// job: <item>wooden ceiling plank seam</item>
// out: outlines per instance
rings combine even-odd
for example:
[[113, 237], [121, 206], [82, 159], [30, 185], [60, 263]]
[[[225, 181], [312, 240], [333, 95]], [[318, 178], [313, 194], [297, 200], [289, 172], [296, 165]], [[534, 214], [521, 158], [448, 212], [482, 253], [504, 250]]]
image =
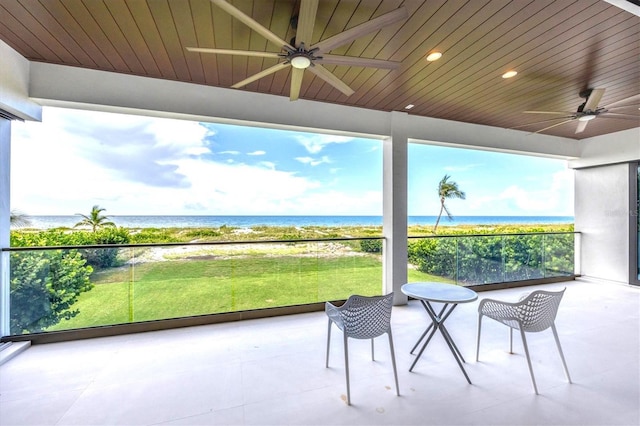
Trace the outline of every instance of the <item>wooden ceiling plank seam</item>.
[[[375, 54], [363, 55], [364, 50], [370, 47], [374, 41], [383, 39], [382, 34], [389, 35], [395, 34], [395, 31], [391, 32], [391, 28], [402, 28], [405, 24], [406, 20], [383, 27], [383, 28], [358, 38], [336, 49], [332, 49], [332, 54], [336, 54], [353, 57], [364, 57], [382, 59], [389, 59]], [[356, 10], [349, 21], [356, 21], [355, 25], [346, 24], [345, 30], [375, 18], [392, 12], [402, 6], [402, 1], [373, 3], [369, 1], [359, 3], [367, 9]], [[379, 72], [386, 74], [390, 71], [388, 70], [381, 71], [374, 68], [351, 66], [326, 66], [332, 73], [342, 80], [353, 89], [357, 91], [362, 90], [360, 84], [354, 84], [354, 80], [359, 77], [365, 81], [370, 77], [367, 76]], [[345, 98], [344, 94], [325, 83], [318, 94], [319, 99], [330, 102], [341, 100], [343, 102], [351, 103], [344, 99], [349, 99], [353, 96]], [[378, 52], [383, 48], [380, 45]], [[407, 20], [412, 16], [410, 15]]]
[[99, 69], [108, 68], [110, 65], [97, 47], [83, 30], [79, 22], [75, 19], [71, 13], [61, 2], [45, 1], [42, 5], [58, 24], [56, 30], [63, 39], [62, 42], [66, 47], [78, 53], [71, 53], [82, 63], [89, 64], [90, 67]]
[[[215, 47], [215, 41], [213, 27], [212, 5], [210, 1], [202, 1], [196, 0], [191, 2], [192, 17], [196, 41], [196, 47]], [[217, 59], [218, 55], [212, 54], [198, 54], [191, 52], [186, 52], [185, 55], [193, 54], [199, 59], [204, 77], [205, 84], [215, 86], [219, 85], [219, 81], [217, 69]]]
[[[447, 90], [454, 85], [467, 90], [467, 79], [476, 79], [477, 71], [492, 68], [496, 69], [501, 67], [495, 63], [496, 55], [504, 46], [504, 42], [511, 39], [505, 36], [513, 29], [514, 17], [520, 14], [534, 15], [545, 8], [540, 5], [530, 2], [529, 7], [533, 4], [537, 8], [533, 10], [517, 9], [516, 3], [511, 3], [506, 7], [501, 9], [487, 20], [488, 23], [497, 19], [499, 23], [490, 23], [492, 29], [489, 33], [479, 30], [480, 34], [473, 32], [455, 58], [435, 70], [430, 79], [430, 85], [424, 86], [418, 93], [414, 93], [417, 99], [421, 99], [428, 91], [430, 97], [436, 96], [443, 91], [446, 86]], [[467, 61], [472, 64], [464, 67], [459, 66], [462, 60]], [[415, 101], [415, 106], [421, 106], [421, 101]], [[426, 98], [422, 103], [431, 101]], [[529, 23], [529, 28], [534, 24]]]
[[[415, 100], [408, 101], [408, 95], [415, 82], [424, 82], [425, 75], [429, 76], [430, 81], [433, 81], [433, 74], [441, 73], [451, 79], [455, 77], [457, 64], [463, 60], [463, 54], [475, 40], [473, 36], [487, 21], [498, 16], [502, 16], [501, 20], [508, 20], [515, 12], [500, 2], [493, 2], [488, 4], [492, 7], [479, 10], [461, 23], [461, 29], [455, 37], [448, 35], [451, 45], [446, 54], [446, 62], [429, 63], [425, 61], [425, 52], [420, 51], [421, 47], [417, 45], [415, 50], [410, 53], [410, 60], [403, 60], [409, 63], [402, 68], [402, 74], [396, 78], [403, 84], [393, 92], [387, 89], [380, 93], [361, 100], [371, 106], [386, 98], [390, 101], [386, 103], [390, 110], [400, 103], [408, 103], [416, 104]], [[451, 20], [462, 9], [457, 9], [447, 21]], [[446, 32], [439, 41], [446, 40]], [[431, 19], [440, 19], [437, 15]], [[469, 9], [470, 13], [476, 9]], [[466, 13], [461, 16], [466, 17]], [[433, 32], [429, 37], [433, 37]], [[399, 103], [399, 99], [404, 100]]]
[[[576, 63], [575, 69], [579, 74], [584, 67], [581, 60], [581, 57], [577, 57], [575, 63]], [[516, 99], [521, 93], [515, 90], [520, 85], [519, 83], [517, 87], [516, 85], [512, 90], [513, 95]], [[612, 62], [606, 57], [601, 57], [599, 61], [608, 62]], [[522, 66], [523, 69], [533, 69], [530, 67]], [[482, 105], [479, 105], [480, 108], [486, 108]], [[560, 82], [553, 86], [563, 84]], [[568, 69], [565, 65], [564, 69], [566, 70]], [[481, 92], [478, 96], [482, 96]], [[571, 75], [576, 75], [575, 73]], [[585, 43], [587, 42], [589, 41], [585, 41]], [[577, 56], [579, 55], [573, 54]], [[546, 68], [547, 70], [550, 68]], [[485, 90], [487, 89], [482, 89]]]
[[[316, 24], [314, 27], [314, 44], [344, 31], [359, 6], [357, 2], [335, 2], [335, 4], [331, 3], [321, 10], [319, 6], [316, 18]], [[317, 98], [321, 99], [319, 93], [324, 90], [327, 91], [335, 90], [332, 86], [310, 72], [305, 74], [305, 78], [303, 81], [303, 87], [301, 91], [305, 97]], [[328, 71], [333, 73], [335, 70], [335, 66], [329, 65], [323, 65]], [[330, 53], [339, 55], [339, 49], [335, 49]], [[330, 14], [326, 19], [325, 16], [330, 12]]]
[[[276, 28], [286, 28], [283, 39], [290, 41], [295, 36], [295, 32], [291, 24], [291, 17], [296, 14], [297, 1], [292, 3], [282, 2], [275, 2], [274, 7], [274, 15], [272, 18], [272, 25]], [[291, 69], [286, 69], [285, 71], [274, 74], [270, 79], [264, 82], [268, 84], [268, 89], [267, 93], [276, 94], [289, 97], [289, 89], [291, 84], [290, 79]], [[308, 72], [303, 77], [303, 82], [309, 78]], [[301, 92], [301, 97], [304, 95]]]
[[129, 41], [129, 45], [135, 54], [139, 63], [148, 75], [153, 76], [160, 77], [161, 73], [147, 42], [143, 36], [143, 32], [133, 15], [134, 11], [129, 5], [133, 2], [115, 1], [111, 1], [106, 4], [121, 32], [126, 35]]
[[[444, 83], [439, 85], [435, 90], [429, 92], [432, 96], [441, 93], [446, 86], [447, 90], [454, 83], [446, 84], [447, 79], [457, 82], [472, 79], [476, 81], [478, 72], [483, 71], [489, 75], [503, 73], [504, 64], [497, 62], [505, 55], [504, 51], [511, 52], [518, 47], [529, 42], [534, 36], [544, 30], [537, 26], [544, 18], [558, 13], [561, 7], [558, 3], [553, 9], [549, 6], [538, 9], [535, 14], [530, 10], [521, 9], [513, 16], [526, 15], [526, 19], [522, 21], [516, 18], [512, 18], [493, 27], [491, 31], [487, 32], [468, 48], [474, 52], [466, 58], [471, 64], [460, 71], [455, 75], [455, 79], [442, 75], [437, 79], [445, 79]], [[518, 22], [518, 28], [528, 37], [509, 37], [508, 35], [513, 29], [514, 20]], [[421, 98], [427, 90], [421, 89], [416, 95]], [[462, 90], [468, 90], [467, 84], [461, 85]], [[437, 84], [437, 80], [433, 80], [433, 84]], [[482, 40], [482, 45], [476, 45]], [[501, 39], [505, 42], [496, 42]]]
[[[46, 12], [49, 18], [47, 23], [41, 23], [36, 16], [34, 16], [30, 9], [34, 8], [36, 13], [43, 12], [39, 2], [31, 3], [29, 9], [18, 2], [5, 2], [4, 7], [17, 22], [29, 28], [29, 31], [38, 42], [46, 46], [48, 50], [56, 56], [58, 62], [63, 63], [70, 63], [75, 66], [81, 65], [81, 62], [76, 59], [56, 37], [48, 26], [53, 22], [58, 23]], [[46, 18], [42, 15], [41, 18]]]
[[[619, 61], [614, 58], [611, 58], [609, 67], [613, 73], [605, 69], [598, 70], [604, 74], [602, 78], [608, 80], [607, 88], [611, 88], [611, 79], [615, 78], [615, 75], [620, 73], [619, 70], [623, 69], [627, 64], [627, 60], [632, 66], [637, 65], [636, 61], [631, 57]], [[530, 94], [518, 92], [514, 93], [510, 92], [510, 96], [515, 99], [527, 99], [529, 104], [533, 98]], [[500, 107], [498, 98], [491, 103], [478, 104], [481, 110], [489, 109], [493, 106]], [[555, 97], [560, 93], [560, 90], [556, 89], [554, 84], [548, 92]], [[538, 108], [527, 107], [522, 109], [523, 110], [539, 109]], [[574, 74], [580, 74], [579, 68]], [[576, 98], [578, 93], [579, 92], [574, 90], [573, 93], [576, 93]], [[542, 107], [543, 109], [548, 110], [548, 107]], [[563, 83], [557, 83], [558, 86]], [[609, 91], [604, 95], [608, 95]], [[569, 94], [564, 96], [570, 96]]]
[[[483, 21], [483, 17], [479, 15], [480, 10], [493, 15], [504, 7], [496, 2], [491, 3], [492, 9], [481, 8], [481, 2], [472, 2], [473, 7], [468, 7], [463, 9], [459, 9], [452, 15], [441, 25], [430, 34], [429, 39], [434, 39], [434, 45], [446, 45], [446, 43], [454, 43], [465, 39], [466, 34], [469, 34], [478, 24], [475, 20]], [[425, 58], [427, 52], [418, 47], [410, 54], [412, 61], [409, 67], [416, 71], [411, 76], [407, 75], [402, 81], [403, 85], [403, 92], [392, 95], [385, 98], [377, 97], [372, 97], [368, 103], [371, 105], [379, 105], [382, 107], [392, 109], [399, 104], [399, 98], [407, 99], [406, 92], [417, 85], [423, 84], [430, 76], [440, 64], [436, 62], [432, 63], [427, 62]], [[456, 36], [451, 35], [456, 31]]]
[[[389, 40], [388, 31], [390, 27], [403, 26], [405, 22], [401, 22], [393, 25], [384, 27], [377, 31], [367, 34], [352, 41], [343, 55], [350, 57], [360, 57], [387, 60], [390, 58], [378, 55], [386, 42], [381, 39]], [[355, 90], [359, 90], [360, 86], [358, 79], [368, 67], [359, 67], [355, 66], [349, 67], [336, 67], [333, 72], [335, 75]], [[394, 3], [390, 2], [378, 2], [374, 9], [374, 2], [365, 2], [367, 7], [373, 8], [373, 13], [367, 11], [370, 20], [373, 15], [380, 16], [398, 9], [402, 2], [398, 1]], [[337, 91], [327, 91], [326, 84], [323, 89], [325, 93], [321, 95], [323, 99], [335, 99], [343, 95]], [[368, 49], [375, 50], [375, 53], [364, 53]], [[370, 49], [375, 42], [377, 44], [377, 48]]]
[[123, 72], [138, 74], [144, 74], [144, 68], [140, 63], [136, 54], [131, 47], [126, 36], [121, 30], [115, 18], [104, 2], [90, 1], [83, 3], [93, 18], [110, 42], [117, 54], [125, 65], [125, 67], [119, 69]]
[[171, 7], [170, 2], [166, 0], [155, 0], [148, 3], [150, 12], [162, 42], [163, 47], [166, 51], [172, 67], [178, 80], [189, 81], [191, 75], [191, 71], [185, 57], [184, 49], [174, 24], [175, 23]]
[[62, 5], [69, 11], [71, 11], [75, 20], [81, 24], [83, 30], [91, 41], [98, 49], [109, 65], [101, 69], [106, 71], [131, 72], [125, 60], [117, 50], [112, 41], [91, 12], [82, 0], [61, 0]]
[[[0, 13], [4, 20], [1, 28], [7, 29], [0, 31], [4, 39], [8, 33], [11, 37], [5, 40], [11, 47], [22, 53], [27, 59], [45, 62], [50, 61], [54, 63], [63, 63], [60, 59], [26, 27], [7, 12], [7, 13]], [[24, 44], [29, 50], [23, 50], [19, 47]], [[13, 39], [15, 43], [10, 42]]]
[[[275, 5], [273, 1], [262, 1], [254, 3], [252, 12], [251, 14], [256, 21], [284, 40], [285, 40], [287, 29], [282, 30], [279, 25], [274, 27], [273, 18]], [[272, 51], [280, 53], [280, 50], [262, 36], [253, 31], [249, 35], [249, 50], [256, 51]], [[253, 75], [276, 64], [281, 61], [272, 59], [268, 61], [263, 60], [268, 58], [248, 57], [247, 75]], [[258, 80], [253, 85], [258, 92], [262, 86], [273, 78], [273, 73], [271, 75]]]
[[127, 5], [138, 29], [159, 71], [158, 77], [177, 80], [177, 76], [170, 58], [162, 39], [156, 22], [149, 7], [148, 2], [128, 2]]
[[[237, 50], [248, 50], [249, 46], [249, 38], [253, 32], [251, 28], [239, 20], [232, 17], [231, 29], [232, 29], [231, 39], [232, 49]], [[249, 77], [247, 66], [249, 58], [235, 55], [231, 57], [232, 69], [232, 74], [237, 81], [242, 81]], [[235, 7], [246, 15], [250, 16], [252, 5], [249, 0], [237, 0], [232, 3]], [[253, 85], [249, 85], [241, 90], [249, 90], [255, 87]]]
[[[545, 45], [548, 43], [545, 42], [533, 49], [527, 48], [526, 46], [522, 46], [519, 50], [525, 51], [523, 54], [515, 58], [511, 59], [511, 63], [518, 64], [514, 69], [525, 70], [533, 69], [529, 63], [532, 59], [534, 60], [540, 56], [538, 53], [549, 52], [554, 48]], [[567, 43], [566, 38], [569, 42], [579, 39], [572, 34], [573, 28], [564, 32], [566, 35], [554, 37], [561, 40], [551, 41], [551, 43], [556, 43], [556, 46], [562, 46], [561, 49], [568, 49], [571, 47]], [[481, 91], [488, 92], [491, 90], [485, 86]], [[545, 50], [541, 50], [542, 45], [544, 45]], [[540, 50], [542, 51], [539, 52], [536, 50]], [[470, 93], [474, 93], [472, 90]]]
[[[421, 44], [407, 43], [406, 48], [413, 49], [408, 54], [408, 58], [402, 59], [405, 64], [400, 70], [399, 75], [391, 77], [396, 81], [390, 84], [386, 81], [382, 84], [386, 85], [380, 93], [373, 94], [369, 93], [359, 101], [370, 107], [385, 98], [393, 98], [406, 97], [406, 88], [410, 79], [419, 80], [423, 78], [424, 74], [431, 74], [435, 68], [442, 67], [444, 63], [427, 63], [424, 58], [426, 53]], [[424, 26], [433, 28], [429, 33], [428, 39], [432, 38], [436, 32], [443, 28], [441, 24], [433, 25], [431, 21], [441, 22], [450, 20], [461, 12], [462, 8], [452, 9], [452, 5], [446, 4], [447, 8], [439, 10], [437, 14], [434, 14]], [[467, 39], [463, 37], [464, 43], [468, 43]], [[476, 6], [480, 3], [475, 2]]]
[[[212, 14], [215, 45], [215, 48], [232, 49], [232, 25], [233, 17], [215, 5], [211, 5]], [[217, 73], [220, 85], [227, 88], [243, 79], [236, 79], [232, 73], [232, 58], [228, 55], [217, 55]]]
[[[411, 15], [403, 24], [396, 35], [377, 52], [378, 56], [384, 49], [391, 49], [397, 52], [397, 48], [393, 47], [389, 48], [389, 45], [395, 46], [397, 45], [401, 46], [405, 49], [416, 51], [423, 42], [416, 36], [424, 28], [428, 28], [432, 18], [446, 5], [447, 1], [441, 1], [435, 8], [433, 3], [425, 3]], [[369, 87], [374, 87], [381, 83], [389, 85], [398, 84], [403, 81], [406, 65], [404, 65], [398, 70], [392, 76], [388, 74], [380, 80], [371, 80], [372, 75], [364, 82], [359, 86], [364, 88]], [[351, 96], [354, 102], [366, 104], [363, 98], [369, 94], [370, 90], [361, 90]], [[412, 49], [410, 45], [415, 45]], [[431, 34], [431, 30], [427, 33]], [[384, 89], [388, 92], [387, 88]]]
[[[563, 65], [563, 70], [564, 70], [563, 74], [565, 78], [568, 76], [567, 71], [574, 69], [578, 71], [581, 75], [584, 68], [582, 61], [582, 55], [573, 55], [576, 56], [576, 60], [574, 61], [575, 65], [571, 65], [569, 64]], [[571, 74], [571, 78], [575, 80], [582, 80], [582, 78], [574, 72]], [[547, 67], [545, 71], [549, 72], [549, 67]], [[553, 83], [556, 84], [561, 84], [559, 83]], [[526, 69], [526, 67], [522, 67]], [[558, 66], [555, 67], [558, 68]]]
[[186, 64], [190, 77], [191, 81], [202, 84], [205, 80], [204, 73], [198, 55], [191, 55], [186, 49], [187, 46], [193, 46], [197, 44], [197, 39], [194, 26], [193, 16], [193, 12], [191, 8], [191, 2], [182, 2], [178, 3], [174, 2], [169, 2], [169, 9], [177, 30], [176, 35], [180, 47], [176, 50], [176, 56], [181, 55], [183, 60]]
[[[363, 3], [361, 2], [354, 8], [349, 19], [359, 20], [363, 20], [365, 22], [371, 19], [371, 17], [380, 3], [378, 0], [377, 4], [373, 2], [367, 2], [363, 7]], [[338, 92], [335, 88], [323, 81], [315, 95], [321, 99], [325, 99], [329, 93]], [[351, 67], [339, 67], [326, 65], [322, 65], [338, 78], [342, 80], [344, 79], [344, 71]], [[369, 35], [367, 35], [355, 40], [346, 48], [342, 49], [343, 45], [333, 50], [332, 53], [337, 55], [346, 56], [348, 51], [352, 49], [357, 40], [365, 38]], [[341, 15], [340, 11], [336, 9], [336, 14]], [[350, 55], [354, 57], [359, 55]]]

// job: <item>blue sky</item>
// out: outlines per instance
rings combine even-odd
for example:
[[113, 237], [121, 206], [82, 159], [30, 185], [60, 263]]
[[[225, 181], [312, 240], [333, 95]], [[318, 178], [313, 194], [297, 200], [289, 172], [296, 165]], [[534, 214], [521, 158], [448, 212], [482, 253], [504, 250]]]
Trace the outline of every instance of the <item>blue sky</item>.
[[[105, 208], [108, 215], [382, 215], [382, 141], [378, 140], [268, 129], [53, 108], [44, 108], [42, 123], [12, 123], [11, 207], [29, 215], [69, 215], [88, 212], [95, 203]], [[497, 153], [411, 144], [409, 150], [409, 215], [438, 215], [437, 183], [447, 173], [467, 195], [467, 200], [452, 200], [446, 204], [454, 215], [573, 215], [573, 178], [564, 161]]]

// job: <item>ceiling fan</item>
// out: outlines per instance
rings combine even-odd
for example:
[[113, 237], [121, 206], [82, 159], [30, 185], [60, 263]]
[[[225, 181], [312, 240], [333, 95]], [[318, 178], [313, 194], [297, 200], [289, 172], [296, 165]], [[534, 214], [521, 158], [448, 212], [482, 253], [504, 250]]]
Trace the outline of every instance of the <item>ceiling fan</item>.
[[533, 133], [540, 133], [547, 130], [573, 121], [578, 119], [578, 124], [575, 133], [577, 134], [583, 132], [586, 128], [589, 122], [597, 117], [635, 120], [640, 122], [640, 116], [628, 114], [611, 112], [614, 110], [632, 107], [639, 104], [640, 100], [640, 95], [636, 95], [629, 98], [618, 101], [607, 106], [598, 106], [605, 92], [605, 88], [597, 88], [593, 89], [589, 88], [580, 92], [579, 96], [586, 99], [578, 108], [576, 112], [544, 111], [524, 111], [524, 113], [533, 114], [546, 114], [563, 115], [559, 117], [514, 127], [514, 129], [538, 124], [562, 120]]
[[225, 0], [210, 0], [216, 5], [264, 37], [270, 42], [281, 49], [281, 53], [239, 50], [192, 47], [187, 47], [187, 51], [196, 52], [282, 59], [279, 63], [232, 85], [231, 88], [241, 88], [259, 79], [291, 66], [292, 68], [290, 94], [290, 101], [298, 100], [304, 73], [306, 69], [348, 96], [355, 93], [350, 87], [320, 64], [327, 64], [394, 69], [401, 63], [383, 60], [333, 55], [325, 53], [365, 35], [391, 24], [407, 18], [408, 14], [406, 8], [402, 7], [361, 24], [312, 45], [311, 41], [319, 0], [301, 0], [299, 14], [290, 21], [296, 30], [295, 38], [288, 43]]

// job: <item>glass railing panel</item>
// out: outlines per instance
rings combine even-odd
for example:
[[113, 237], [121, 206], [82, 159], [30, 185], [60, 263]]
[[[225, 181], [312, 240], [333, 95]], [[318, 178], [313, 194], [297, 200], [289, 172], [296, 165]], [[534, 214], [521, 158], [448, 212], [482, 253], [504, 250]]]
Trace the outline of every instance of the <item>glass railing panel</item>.
[[322, 302], [328, 300], [346, 299], [351, 294], [377, 295], [382, 293], [382, 251], [363, 251], [359, 240], [329, 240], [325, 241], [263, 242], [223, 244], [167, 245], [54, 248], [10, 251], [11, 307], [11, 335], [63, 330], [120, 324]]
[[444, 237], [429, 237], [425, 238], [413, 238], [409, 240], [408, 254], [409, 264], [409, 268], [408, 275], [409, 281], [425, 281], [456, 282], [458, 270], [457, 263], [457, 247], [458, 241], [456, 238]]
[[524, 235], [504, 236], [503, 243], [504, 273], [504, 281], [517, 281], [544, 278], [544, 254], [543, 247], [544, 235]]
[[574, 235], [570, 233], [545, 234], [543, 243], [544, 257], [544, 269], [545, 277], [551, 277], [570, 276], [574, 274], [575, 266], [575, 256]]
[[411, 237], [408, 244], [409, 262], [408, 277], [409, 281], [440, 281], [451, 282], [466, 286], [530, 280], [554, 277], [571, 276], [580, 273], [576, 255], [576, 248], [579, 244], [579, 233], [567, 232], [565, 233], [543, 233], [521, 234], [439, 236]]
[[457, 277], [458, 283], [464, 286], [491, 283], [500, 282], [504, 281], [503, 255], [503, 236], [466, 236], [458, 238], [458, 247], [457, 266], [458, 272]]

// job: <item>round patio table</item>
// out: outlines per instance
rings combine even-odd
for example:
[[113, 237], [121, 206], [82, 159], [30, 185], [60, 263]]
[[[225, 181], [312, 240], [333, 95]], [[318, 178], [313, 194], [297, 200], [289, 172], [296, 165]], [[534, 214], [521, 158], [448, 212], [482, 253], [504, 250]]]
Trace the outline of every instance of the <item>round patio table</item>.
[[[463, 373], [469, 384], [472, 384], [463, 366], [465, 362], [463, 357], [444, 324], [446, 320], [458, 304], [463, 303], [468, 303], [477, 300], [478, 296], [476, 292], [465, 287], [450, 284], [431, 282], [416, 282], [412, 283], [404, 284], [401, 289], [404, 294], [415, 299], [419, 300], [431, 319], [431, 323], [418, 340], [411, 351], [412, 354], [424, 338], [427, 337], [417, 356], [409, 370], [412, 371], [417, 362], [420, 358], [428, 344], [437, 330], [439, 330]], [[443, 306], [439, 312], [436, 312], [431, 303], [442, 303]]]

